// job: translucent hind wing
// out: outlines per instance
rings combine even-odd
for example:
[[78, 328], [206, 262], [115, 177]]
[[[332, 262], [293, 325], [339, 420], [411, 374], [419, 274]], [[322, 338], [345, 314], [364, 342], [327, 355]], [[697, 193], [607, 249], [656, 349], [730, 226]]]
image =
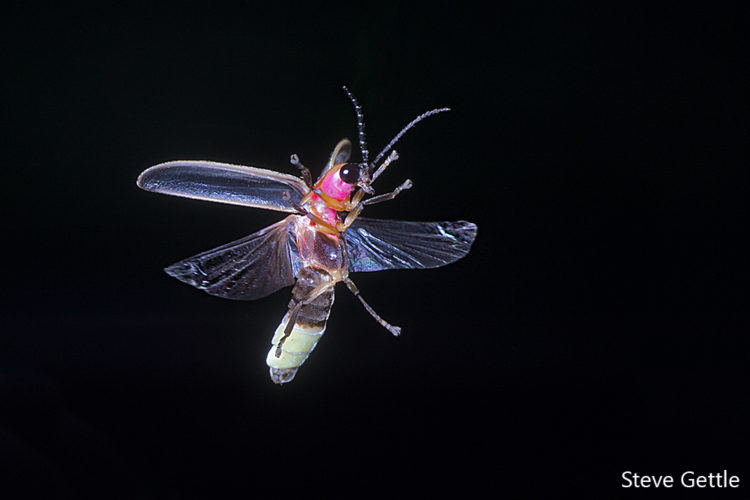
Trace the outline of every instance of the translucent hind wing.
[[165, 272], [181, 281], [213, 295], [224, 298], [239, 300], [254, 300], [270, 294], [286, 286], [292, 285], [301, 265], [294, 229], [294, 215], [251, 235], [183, 260], [165, 268]]
[[347, 230], [343, 235], [347, 248], [350, 272], [365, 272], [392, 269], [420, 269], [441, 267], [464, 257], [469, 251], [476, 236], [477, 226], [467, 221], [445, 222], [418, 222], [371, 219], [359, 217]]
[[136, 184], [144, 190], [188, 198], [288, 212], [295, 212], [294, 204], [299, 204], [308, 189], [302, 180], [293, 176], [258, 168], [207, 161], [180, 160], [168, 162], [156, 165], [142, 172]]

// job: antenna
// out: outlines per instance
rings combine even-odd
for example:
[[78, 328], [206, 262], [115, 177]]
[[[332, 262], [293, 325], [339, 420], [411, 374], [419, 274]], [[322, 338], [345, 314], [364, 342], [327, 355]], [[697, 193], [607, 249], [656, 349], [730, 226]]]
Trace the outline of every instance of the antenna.
[[353, 104], [357, 117], [357, 121], [360, 150], [363, 164], [369, 166], [369, 152], [367, 148], [364, 119], [361, 106], [353, 95], [344, 84], [343, 89]]
[[377, 165], [378, 161], [392, 148], [405, 133], [407, 131], [414, 126], [419, 122], [428, 117], [442, 112], [450, 111], [450, 108], [440, 108], [431, 110], [420, 115], [413, 120], [402, 129], [391, 141], [377, 156], [373, 162], [374, 165]]

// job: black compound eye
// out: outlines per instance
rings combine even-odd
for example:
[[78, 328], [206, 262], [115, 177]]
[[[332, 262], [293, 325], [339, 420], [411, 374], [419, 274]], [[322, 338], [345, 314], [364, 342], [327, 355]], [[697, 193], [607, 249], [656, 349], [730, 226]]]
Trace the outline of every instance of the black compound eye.
[[351, 184], [356, 184], [359, 180], [359, 167], [354, 164], [346, 164], [340, 168], [339, 174], [340, 178], [346, 183]]

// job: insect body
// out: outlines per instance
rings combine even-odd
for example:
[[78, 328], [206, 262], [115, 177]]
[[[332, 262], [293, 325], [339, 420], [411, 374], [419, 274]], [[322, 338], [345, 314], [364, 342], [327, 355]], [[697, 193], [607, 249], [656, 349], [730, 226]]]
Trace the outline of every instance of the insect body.
[[[249, 236], [183, 260], [166, 268], [169, 275], [216, 296], [241, 300], [253, 300], [267, 295], [285, 286], [294, 285], [288, 310], [274, 334], [267, 360], [272, 380], [278, 384], [289, 383], [323, 334], [334, 299], [334, 286], [343, 281], [374, 318], [394, 335], [400, 335], [400, 328], [384, 321], [361, 296], [349, 273], [394, 269], [435, 268], [452, 262], [467, 254], [476, 234], [476, 225], [468, 222], [416, 222], [369, 219], [358, 216], [364, 206], [392, 199], [412, 184], [408, 179], [392, 192], [364, 199], [373, 193], [371, 184], [398, 156], [391, 148], [404, 132], [426, 117], [448, 109], [436, 109], [421, 115], [407, 125], [370, 164], [367, 150], [361, 109], [355, 98], [344, 88], [357, 110], [362, 163], [350, 163], [351, 143], [345, 138], [337, 145], [317, 182], [313, 183], [309, 170], [293, 154], [290, 161], [303, 172], [300, 178], [263, 169], [204, 161], [172, 161], [149, 168], [138, 177], [138, 185], [146, 190], [190, 198], [262, 208], [292, 213], [283, 220]], [[378, 161], [390, 151], [379, 166]]]

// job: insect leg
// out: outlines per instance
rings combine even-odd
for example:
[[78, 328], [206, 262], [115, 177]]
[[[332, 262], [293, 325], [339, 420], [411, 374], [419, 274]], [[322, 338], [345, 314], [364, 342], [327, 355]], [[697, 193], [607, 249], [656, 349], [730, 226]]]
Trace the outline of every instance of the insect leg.
[[341, 223], [339, 228], [339, 232], [343, 232], [347, 230], [350, 225], [354, 222], [363, 208], [363, 204], [360, 203], [354, 207], [352, 211], [348, 213], [343, 223]]
[[380, 166], [372, 177], [368, 175], [366, 179], [363, 183], [359, 183], [360, 189], [354, 194], [348, 207], [343, 210], [348, 211], [352, 211], [361, 200], [365, 193], [370, 194], [374, 193], [370, 186], [371, 182], [384, 171], [385, 168], [392, 162], [399, 158], [396, 151], [392, 151], [388, 158]]
[[391, 192], [373, 197], [366, 200], [355, 205], [338, 228], [339, 232], [343, 232], [356, 220], [364, 206], [374, 204], [393, 199], [403, 190], [409, 189], [413, 186], [412, 181], [408, 179]]
[[292, 154], [290, 158], [290, 163], [298, 168], [301, 172], [301, 176], [308, 188], [313, 189], [313, 183], [312, 176], [310, 171], [307, 167], [303, 165], [299, 159], [298, 155]]
[[361, 201], [365, 194], [365, 192], [363, 189], [359, 189], [354, 195], [348, 205], [344, 210], [345, 211], [350, 211], [354, 209]]
[[324, 232], [324, 233], [336, 235], [340, 232], [338, 228], [333, 226], [318, 216], [312, 213], [308, 212], [305, 215], [311, 220], [320, 226], [320, 231]]
[[400, 335], [401, 331], [400, 327], [391, 325], [380, 317], [372, 308], [363, 298], [360, 293], [358, 289], [351, 279], [347, 277], [345, 280], [345, 282], [350, 291], [359, 299], [365, 308], [374, 318], [378, 322], [391, 333], [395, 336]]
[[[372, 204], [392, 199], [401, 191], [412, 187], [412, 182], [408, 179], [392, 192], [383, 195], [379, 195], [361, 202], [365, 190], [361, 189], [356, 192], [349, 207], [347, 207], [349, 211], [343, 223], [338, 228], [340, 232], [344, 231], [356, 220], [364, 205]], [[387, 166], [398, 158], [398, 153], [394, 150], [386, 159], [373, 176], [370, 182], [380, 175]]]
[[290, 310], [288, 320], [284, 330], [284, 335], [279, 341], [274, 355], [278, 358], [280, 358], [282, 354], [282, 346], [286, 339], [290, 336], [294, 326], [298, 314], [301, 307], [304, 304], [303, 303], [298, 303]]
[[365, 200], [361, 203], [363, 206], [370, 205], [394, 199], [402, 190], [406, 190], [411, 188], [413, 184], [411, 180], [408, 179], [390, 193], [382, 194]]
[[288, 320], [284, 330], [284, 336], [280, 339], [275, 352], [276, 358], [281, 357], [282, 351], [282, 346], [286, 339], [290, 336], [296, 322], [296, 319], [302, 306], [310, 303], [327, 290], [335, 285], [336, 281], [329, 283], [325, 283], [312, 290], [308, 296], [302, 301], [295, 304], [290, 310]]
[[320, 226], [320, 230], [325, 233], [330, 234], [337, 234], [343, 231], [344, 229], [339, 230], [338, 228], [333, 226], [315, 214], [308, 211], [301, 207], [298, 203], [292, 202], [292, 206], [296, 211], [297, 214], [307, 217], [314, 222]]
[[391, 163], [399, 158], [398, 153], [394, 150], [393, 150], [371, 177], [371, 182], [375, 180]]
[[342, 211], [348, 208], [346, 204], [335, 199], [330, 196], [326, 193], [320, 189], [314, 187], [313, 193], [320, 197], [324, 201], [328, 207], [332, 208], [337, 211]]

